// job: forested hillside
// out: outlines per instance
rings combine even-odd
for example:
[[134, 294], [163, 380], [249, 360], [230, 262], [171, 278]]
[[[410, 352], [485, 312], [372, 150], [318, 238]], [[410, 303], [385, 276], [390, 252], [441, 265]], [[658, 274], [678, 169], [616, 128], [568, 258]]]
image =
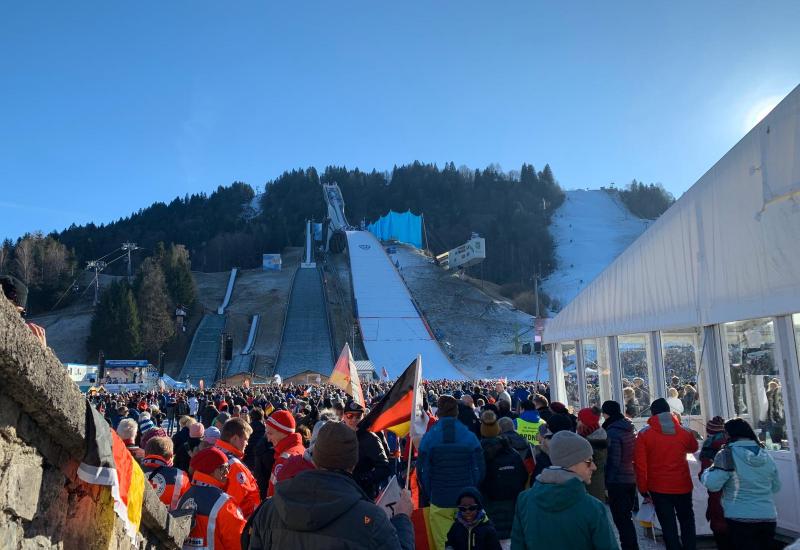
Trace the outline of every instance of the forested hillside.
[[105, 273], [120, 275], [127, 273], [126, 254], [120, 247], [123, 242], [134, 242], [141, 248], [132, 254], [132, 272], [137, 272], [149, 256], [175, 243], [185, 246], [193, 270], [220, 271], [235, 266], [250, 268], [260, 265], [262, 252], [280, 252], [284, 247], [302, 245], [305, 219], [322, 220], [326, 211], [319, 183], [338, 182], [345, 198], [349, 220], [355, 224], [362, 220], [373, 221], [391, 209], [424, 214], [429, 246], [437, 254], [465, 242], [474, 230], [487, 239], [487, 259], [482, 268], [484, 277], [498, 283], [529, 287], [534, 273], [548, 274], [555, 266], [553, 242], [547, 228], [553, 212], [563, 202], [563, 194], [549, 166], [539, 171], [526, 164], [518, 171], [505, 172], [494, 166], [477, 171], [449, 163], [442, 167], [416, 162], [385, 172], [368, 172], [342, 167], [328, 167], [321, 175], [313, 168], [288, 171], [266, 184], [258, 215], [242, 215], [255, 196], [252, 186], [239, 182], [219, 187], [212, 194], [199, 193], [175, 199], [168, 204], [159, 202], [110, 224], [73, 225], [59, 233], [26, 235], [15, 243], [8, 240], [0, 250], [0, 272], [16, 273], [32, 287], [32, 311], [42, 311], [69, 301], [73, 293], [67, 291], [88, 260], [103, 259], [108, 263]]

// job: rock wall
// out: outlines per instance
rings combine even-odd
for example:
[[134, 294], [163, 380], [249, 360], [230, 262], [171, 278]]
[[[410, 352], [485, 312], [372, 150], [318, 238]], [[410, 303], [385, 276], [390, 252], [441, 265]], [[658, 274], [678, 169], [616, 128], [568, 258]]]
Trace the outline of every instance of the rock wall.
[[[85, 448], [85, 399], [50, 349], [44, 348], [33, 336], [11, 304], [0, 294], [0, 549], [126, 549], [134, 548], [114, 510], [109, 490], [81, 482], [76, 473]], [[148, 484], [145, 491], [140, 540], [137, 549], [179, 549], [189, 529], [189, 518], [173, 519]]]

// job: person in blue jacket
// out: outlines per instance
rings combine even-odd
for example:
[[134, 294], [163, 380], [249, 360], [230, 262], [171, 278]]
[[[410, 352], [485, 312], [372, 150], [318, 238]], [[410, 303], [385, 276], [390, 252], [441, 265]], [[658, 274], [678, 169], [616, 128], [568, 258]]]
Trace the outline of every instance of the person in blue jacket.
[[742, 418], [735, 418], [725, 423], [724, 428], [730, 442], [718, 452], [711, 467], [703, 473], [701, 480], [709, 491], [722, 491], [722, 505], [731, 541], [734, 548], [752, 550], [771, 547], [776, 528], [777, 513], [773, 495], [780, 490], [780, 482], [776, 466], [772, 458], [758, 439], [751, 426]]
[[438, 400], [438, 420], [423, 437], [419, 445], [416, 467], [422, 490], [431, 503], [429, 515], [432, 542], [434, 550], [442, 550], [445, 546], [445, 540], [455, 518], [456, 510], [454, 505], [465, 488], [479, 486], [485, 475], [485, 466], [482, 448], [476, 436], [462, 423], [457, 418], [459, 410], [458, 403], [452, 395], [442, 395]]

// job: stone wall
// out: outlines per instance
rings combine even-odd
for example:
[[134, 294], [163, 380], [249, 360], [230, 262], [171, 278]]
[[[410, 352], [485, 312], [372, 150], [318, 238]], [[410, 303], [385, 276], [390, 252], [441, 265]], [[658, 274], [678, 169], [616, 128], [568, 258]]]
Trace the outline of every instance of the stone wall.
[[[0, 295], [0, 549], [129, 549], [134, 547], [124, 532], [123, 523], [114, 515], [110, 491], [81, 482], [76, 473], [85, 448], [85, 399], [52, 351], [44, 348], [30, 332], [10, 302]], [[148, 484], [145, 490], [139, 549], [179, 549], [189, 529], [188, 518], [173, 519]]]

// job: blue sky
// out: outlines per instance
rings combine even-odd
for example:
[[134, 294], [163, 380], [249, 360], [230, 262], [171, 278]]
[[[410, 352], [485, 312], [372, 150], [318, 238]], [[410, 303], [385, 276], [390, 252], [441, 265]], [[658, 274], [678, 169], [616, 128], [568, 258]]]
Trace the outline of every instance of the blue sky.
[[0, 227], [0, 237], [16, 237], [27, 231], [61, 229], [73, 223], [108, 222], [152, 203], [242, 180], [259, 187], [286, 169], [332, 164], [383, 170], [415, 160], [482, 167], [495, 162], [508, 171], [530, 161], [539, 168], [549, 162], [564, 188], [589, 187], [640, 180], [661, 183], [677, 197], [744, 135], [757, 115], [800, 84], [800, 2], [589, 2], [487, 1], [387, 2], [275, 1], [51, 2], [6, 2], [0, 5]]

